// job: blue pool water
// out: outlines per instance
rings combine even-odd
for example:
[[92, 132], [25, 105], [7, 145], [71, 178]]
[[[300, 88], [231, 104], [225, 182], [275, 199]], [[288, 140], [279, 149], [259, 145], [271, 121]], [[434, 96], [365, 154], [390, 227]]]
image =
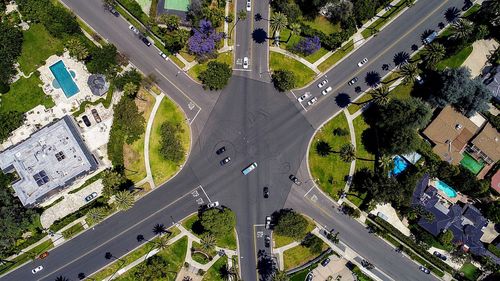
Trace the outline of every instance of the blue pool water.
[[438, 180], [435, 187], [440, 190], [444, 192], [448, 197], [453, 198], [457, 196], [457, 192], [451, 187], [447, 185], [447, 184], [442, 181]]
[[393, 170], [390, 173], [390, 175], [396, 176], [402, 172], [407, 168], [409, 164], [405, 159], [398, 155], [393, 158], [394, 166]]
[[[79, 88], [78, 87], [74, 81], [71, 74], [68, 71], [63, 61], [61, 60], [49, 67], [55, 78], [59, 87], [61, 87], [66, 97], [70, 97], [78, 93], [79, 92]], [[55, 86], [55, 83], [52, 84]]]

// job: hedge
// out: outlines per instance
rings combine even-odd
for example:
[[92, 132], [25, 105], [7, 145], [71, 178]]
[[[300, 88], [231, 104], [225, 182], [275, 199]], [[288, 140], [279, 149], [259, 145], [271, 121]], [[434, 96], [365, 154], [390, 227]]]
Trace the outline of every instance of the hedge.
[[495, 256], [500, 257], [500, 249], [494, 245], [493, 244], [489, 244], [488, 246], [488, 250], [495, 255]]

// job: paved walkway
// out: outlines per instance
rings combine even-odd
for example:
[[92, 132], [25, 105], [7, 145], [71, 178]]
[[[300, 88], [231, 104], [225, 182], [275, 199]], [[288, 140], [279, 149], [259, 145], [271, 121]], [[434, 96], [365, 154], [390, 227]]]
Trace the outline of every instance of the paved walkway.
[[275, 46], [271, 46], [270, 49], [270, 51], [272, 51], [283, 54], [284, 55], [292, 58], [302, 63], [308, 67], [312, 70], [317, 74], [319, 74], [321, 73], [315, 65], [309, 62], [305, 59], [299, 56], [281, 48]]
[[[356, 118], [352, 116], [347, 109], [346, 107], [343, 111], [346, 117], [350, 133], [350, 139], [351, 143], [354, 147], [356, 150], [356, 143], [355, 130], [353, 124], [353, 119]], [[346, 183], [344, 188], [344, 192], [347, 193], [349, 190], [351, 182], [350, 178], [351, 179], [355, 171], [356, 159], [354, 159], [351, 163], [349, 173], [349, 179]]]
[[283, 271], [284, 269], [284, 252], [301, 244], [299, 243], [301, 242], [296, 242], [296, 241], [289, 244], [279, 248], [274, 249], [273, 247], [272, 251], [273, 255], [277, 256], [278, 258], [278, 262], [279, 270]]
[[135, 185], [140, 186], [146, 182], [149, 182], [151, 188], [153, 189], [156, 187], [153, 178], [151, 170], [149, 155], [150, 147], [150, 139], [152, 128], [156, 114], [161, 103], [161, 102], [166, 95], [162, 92], [161, 94], [157, 95], [150, 91], [147, 91], [155, 97], [155, 103], [149, 117], [146, 128], [144, 148], [144, 153], [146, 173], [146, 178]]

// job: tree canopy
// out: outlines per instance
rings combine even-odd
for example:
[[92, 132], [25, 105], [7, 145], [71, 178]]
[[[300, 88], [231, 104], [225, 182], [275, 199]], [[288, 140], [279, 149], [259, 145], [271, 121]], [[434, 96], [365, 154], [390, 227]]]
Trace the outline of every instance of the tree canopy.
[[117, 64], [118, 66], [117, 57], [118, 53], [116, 47], [112, 44], [105, 44], [102, 48], [94, 47], [90, 54], [91, 58], [87, 63], [87, 69], [92, 73], [97, 73], [109, 75], [115, 75]]
[[193, 34], [188, 40], [188, 48], [190, 52], [198, 57], [204, 58], [208, 57], [215, 52], [217, 44], [222, 38], [222, 33], [217, 33], [214, 27], [213, 29], [212, 23], [208, 20], [201, 20], [198, 28], [193, 28]]
[[228, 64], [215, 61], [210, 61], [207, 65], [207, 69], [200, 73], [199, 78], [202, 82], [205, 88], [212, 90], [218, 90], [222, 89], [227, 85], [232, 74], [231, 68]]
[[184, 130], [180, 124], [174, 124], [170, 122], [166, 122], [161, 125], [160, 129], [161, 133], [160, 148], [160, 154], [167, 160], [171, 161], [175, 163], [181, 162], [184, 156], [185, 151], [181, 141], [179, 135]]
[[308, 224], [307, 220], [301, 215], [292, 210], [281, 210], [278, 215], [277, 219], [277, 223], [275, 227], [274, 226], [274, 231], [278, 234], [282, 236], [291, 237], [297, 241], [301, 241], [305, 236], [307, 232], [307, 228]]
[[222, 236], [228, 233], [232, 232], [236, 224], [236, 217], [233, 211], [229, 209], [225, 208], [223, 209], [213, 208], [202, 212], [200, 218], [201, 224], [205, 230], [217, 236]]
[[9, 25], [5, 22], [0, 22], [0, 84], [3, 84], [5, 89], [9, 82], [10, 78], [14, 75], [16, 71], [14, 65], [21, 52], [23, 40], [23, 36], [20, 30], [13, 26]]
[[[7, 112], [0, 112], [0, 142], [2, 142], [6, 140], [14, 130], [21, 126], [24, 123], [25, 117], [23, 113], [15, 111], [9, 111]], [[0, 101], [0, 105], [1, 107], [1, 103]]]
[[288, 70], [275, 70], [272, 74], [272, 80], [274, 84], [275, 88], [282, 92], [290, 90], [294, 88], [295, 86], [295, 76], [293, 72]]

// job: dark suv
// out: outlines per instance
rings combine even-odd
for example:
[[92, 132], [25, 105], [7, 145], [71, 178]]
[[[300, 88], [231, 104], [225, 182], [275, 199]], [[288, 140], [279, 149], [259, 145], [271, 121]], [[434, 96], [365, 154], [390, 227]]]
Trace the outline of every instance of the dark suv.
[[148, 46], [149, 48], [152, 44], [145, 36], [141, 36], [141, 41], [145, 43], [144, 44]]

